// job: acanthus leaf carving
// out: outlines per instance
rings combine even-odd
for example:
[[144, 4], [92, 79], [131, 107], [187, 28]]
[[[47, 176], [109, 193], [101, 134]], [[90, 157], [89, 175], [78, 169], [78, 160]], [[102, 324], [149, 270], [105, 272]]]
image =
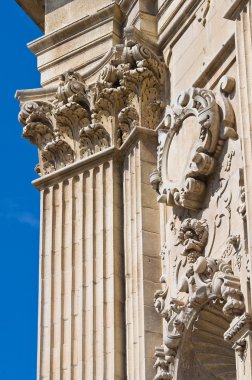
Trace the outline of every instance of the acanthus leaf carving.
[[132, 129], [136, 126], [154, 129], [160, 122], [163, 114], [164, 78], [165, 71], [163, 62], [149, 49], [138, 43], [132, 30], [127, 32], [129, 36], [133, 37], [124, 44], [115, 46], [113, 56], [108, 64], [102, 70], [96, 83], [87, 86], [80, 74], [73, 70], [69, 70], [59, 78], [59, 84], [54, 98], [47, 102], [39, 101], [29, 102], [22, 104], [19, 119], [24, 127], [23, 136], [38, 146], [40, 163], [36, 167], [36, 172], [40, 175], [47, 174], [71, 163], [105, 149], [114, 144], [119, 147], [126, 140]]
[[[61, 76], [61, 80], [55, 98], [52, 102], [28, 102], [23, 104], [19, 116], [20, 122], [24, 125], [23, 132], [23, 136], [38, 146], [40, 163], [36, 167], [36, 172], [40, 175], [48, 174], [58, 169], [73, 163], [76, 159], [80, 159], [87, 156], [107, 148], [110, 144], [110, 137], [108, 133], [101, 124], [92, 124], [93, 120], [88, 90], [85, 84], [78, 73], [71, 70]], [[91, 147], [87, 148], [86, 139]]]
[[110, 136], [109, 134], [103, 126], [102, 124], [96, 123], [95, 123], [82, 128], [80, 131], [80, 157], [83, 158], [103, 150], [109, 147], [110, 145]]
[[[104, 113], [119, 115], [117, 138], [117, 143], [122, 144], [129, 134], [127, 130], [132, 129], [133, 121], [143, 127], [151, 129], [155, 129], [161, 119], [163, 112], [164, 66], [163, 62], [147, 48], [136, 42], [131, 41], [123, 45], [118, 45], [115, 49], [115, 58], [105, 67], [100, 75], [98, 80], [93, 89], [94, 93], [94, 113], [98, 116]], [[122, 122], [123, 117], [123, 126]]]
[[118, 133], [117, 141], [117, 145], [119, 146], [123, 144], [126, 140], [133, 128], [139, 124], [139, 116], [135, 108], [131, 106], [130, 106], [123, 108], [120, 112], [118, 116], [118, 128], [117, 135]]

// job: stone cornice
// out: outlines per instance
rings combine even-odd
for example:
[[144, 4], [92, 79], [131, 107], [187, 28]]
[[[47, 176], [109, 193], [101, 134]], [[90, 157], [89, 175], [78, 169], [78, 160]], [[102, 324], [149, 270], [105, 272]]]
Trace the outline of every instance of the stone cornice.
[[140, 127], [135, 127], [132, 131], [129, 137], [125, 143], [119, 148], [115, 146], [110, 147], [93, 155], [76, 162], [54, 172], [46, 175], [40, 178], [34, 180], [32, 183], [39, 191], [47, 187], [74, 176], [82, 172], [98, 165], [102, 162], [109, 160], [114, 159], [117, 164], [122, 163], [125, 156], [129, 151], [133, 145], [134, 145], [140, 140], [142, 141], [151, 138], [157, 137], [157, 132], [155, 131]]
[[44, 176], [31, 182], [38, 190], [42, 190], [47, 187], [56, 184], [61, 181], [75, 175], [80, 173], [85, 169], [89, 169], [97, 165], [102, 162], [112, 159], [114, 157], [118, 157], [118, 149], [114, 146], [102, 151], [97, 153], [93, 155], [62, 168], [57, 171]]
[[28, 101], [45, 100], [55, 97], [56, 92], [58, 87], [58, 85], [47, 86], [49, 87], [21, 90], [17, 90], [15, 94], [15, 99], [17, 99], [21, 104]]
[[79, 34], [83, 34], [90, 30], [96, 28], [100, 25], [106, 23], [109, 18], [114, 17], [118, 22], [122, 22], [122, 15], [120, 9], [118, 5], [114, 3], [110, 5], [101, 9], [94, 14], [86, 16], [62, 28], [44, 36], [37, 39], [28, 44], [29, 49], [35, 54], [38, 54], [52, 47], [54, 47], [67, 41], [75, 37]]

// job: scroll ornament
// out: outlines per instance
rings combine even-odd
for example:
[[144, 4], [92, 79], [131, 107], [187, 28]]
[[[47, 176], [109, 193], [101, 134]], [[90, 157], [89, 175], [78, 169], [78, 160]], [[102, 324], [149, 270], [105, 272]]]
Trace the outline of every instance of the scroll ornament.
[[[171, 107], [167, 107], [165, 116], [158, 129], [159, 138], [158, 155], [158, 165], [156, 170], [152, 174], [150, 178], [152, 186], [158, 192], [158, 201], [171, 206], [179, 206], [184, 208], [197, 210], [202, 208], [206, 191], [209, 176], [215, 171], [217, 160], [227, 139], [237, 139], [237, 134], [235, 128], [235, 117], [233, 109], [228, 97], [233, 91], [235, 84], [235, 79], [224, 76], [220, 82], [219, 87], [219, 94], [215, 95], [213, 91], [207, 89], [195, 88], [191, 88], [187, 91], [180, 94], [175, 105]], [[199, 132], [197, 138], [191, 142], [193, 147], [189, 154], [189, 158], [185, 157], [183, 164], [183, 169], [179, 178], [173, 178], [173, 174], [170, 171], [170, 162], [175, 162], [179, 159], [177, 155], [185, 156], [183, 142], [179, 146], [175, 154], [171, 147], [179, 138], [185, 127], [185, 121], [190, 117], [194, 118], [199, 126]], [[192, 139], [195, 134], [195, 131], [191, 136], [190, 131], [186, 134], [186, 139]], [[192, 128], [196, 128], [193, 124]]]
[[[208, 223], [204, 220], [198, 220], [189, 218], [182, 222], [178, 235], [178, 240], [177, 244], [182, 246], [181, 255], [186, 257], [186, 262], [184, 267], [184, 271], [179, 272], [177, 287], [178, 292], [176, 297], [172, 297], [169, 292], [168, 280], [162, 275], [161, 282], [165, 283], [165, 288], [156, 292], [154, 298], [154, 305], [156, 310], [165, 321], [165, 333], [163, 345], [161, 347], [157, 347], [155, 352], [156, 360], [154, 367], [156, 370], [156, 375], [154, 380], [160, 380], [173, 379], [176, 363], [176, 357], [182, 341], [184, 333], [188, 331], [190, 322], [196, 319], [200, 312], [204, 307], [219, 304], [223, 313], [229, 321], [243, 314], [245, 307], [242, 293], [240, 289], [240, 279], [234, 275], [232, 268], [229, 262], [222, 259], [216, 259], [209, 257], [205, 257], [205, 249], [208, 239]], [[186, 301], [182, 294], [187, 294]]]

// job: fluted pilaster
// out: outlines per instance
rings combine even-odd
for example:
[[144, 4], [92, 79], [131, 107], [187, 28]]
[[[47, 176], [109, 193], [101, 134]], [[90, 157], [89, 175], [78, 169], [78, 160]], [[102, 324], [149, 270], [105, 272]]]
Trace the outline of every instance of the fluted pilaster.
[[41, 272], [40, 285], [41, 289], [39, 363], [38, 379], [49, 379], [76, 380], [83, 379], [125, 379], [123, 358], [124, 354], [124, 342], [123, 315], [124, 305], [123, 282], [123, 247], [121, 213], [120, 178], [118, 171], [111, 159], [87, 169], [84, 167], [79, 173], [49, 186], [41, 190], [42, 218], [41, 249]]

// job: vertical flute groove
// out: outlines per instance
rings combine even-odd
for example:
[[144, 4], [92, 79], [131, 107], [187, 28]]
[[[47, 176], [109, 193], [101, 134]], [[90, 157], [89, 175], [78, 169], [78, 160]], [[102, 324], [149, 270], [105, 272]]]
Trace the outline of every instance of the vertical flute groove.
[[103, 375], [103, 379], [108, 378], [107, 368], [108, 352], [107, 341], [108, 327], [108, 303], [106, 299], [107, 289], [107, 264], [106, 266], [108, 255], [106, 242], [107, 228], [107, 223], [106, 223], [108, 207], [107, 197], [108, 197], [107, 187], [108, 183], [107, 179], [108, 165], [104, 163], [103, 170], [103, 212], [103, 256], [104, 254], [103, 261], [103, 277], [104, 275], [103, 284], [104, 282], [103, 289], [104, 315], [104, 335], [103, 344], [104, 358]]
[[91, 174], [89, 172], [85, 172], [83, 176], [83, 192], [82, 196], [83, 202], [83, 213], [82, 220], [83, 232], [82, 251], [83, 249], [82, 277], [83, 281], [82, 286], [82, 338], [83, 344], [81, 349], [82, 351], [82, 370], [83, 378], [85, 378], [86, 370], [86, 357], [87, 359], [85, 343], [87, 339], [86, 328], [87, 301], [87, 249], [86, 251], [87, 243], [86, 245], [87, 240], [86, 238], [88, 229], [86, 224], [87, 212], [87, 198], [86, 200], [88, 189], [88, 178]]
[[139, 379], [139, 374], [140, 370], [139, 365], [139, 335], [138, 312], [138, 258], [137, 245], [138, 241], [137, 230], [137, 224], [136, 215], [137, 211], [136, 198], [136, 148], [134, 148], [131, 157], [131, 194], [135, 194], [131, 202], [132, 207], [131, 210], [132, 215], [131, 219], [132, 221], [131, 225], [132, 235], [132, 243], [131, 252], [133, 258], [132, 265], [133, 290], [133, 317], [134, 343], [133, 341], [134, 347], [134, 358], [138, 358], [134, 366], [134, 379]]
[[79, 309], [78, 298], [79, 300], [80, 276], [80, 271], [81, 265], [79, 248], [80, 244], [80, 219], [79, 215], [80, 211], [80, 180], [79, 176], [73, 177], [73, 195], [72, 199], [73, 205], [72, 204], [73, 225], [72, 232], [73, 230], [72, 241], [72, 264], [73, 262], [72, 271], [72, 380], [78, 380], [78, 331]]
[[51, 313], [52, 315], [51, 306], [51, 299], [52, 283], [51, 285], [52, 277], [52, 232], [53, 212], [53, 208], [52, 189], [44, 191], [44, 232], [43, 236], [44, 242], [43, 246], [44, 248], [42, 253], [43, 257], [42, 276], [43, 298], [42, 296], [43, 310], [43, 320], [42, 318], [43, 327], [42, 340], [43, 338], [42, 349], [41, 379], [49, 379], [51, 370], [51, 352], [52, 348], [51, 339]]
[[78, 297], [78, 319], [77, 330], [78, 348], [77, 346], [78, 352], [78, 368], [77, 375], [75, 380], [82, 379], [83, 377], [83, 348], [82, 350], [83, 342], [83, 316], [82, 318], [83, 310], [83, 278], [84, 252], [83, 248], [84, 248], [83, 242], [84, 234], [84, 201], [83, 197], [84, 183], [84, 174], [81, 174], [79, 178], [80, 178], [79, 191], [79, 202], [77, 223], [79, 227], [78, 246], [78, 261], [76, 270], [78, 270], [79, 274]]
[[53, 189], [53, 205], [54, 203], [53, 212], [53, 252], [52, 250], [53, 258], [52, 260], [53, 266], [53, 305], [52, 326], [53, 328], [52, 336], [53, 354], [51, 358], [52, 360], [52, 369], [53, 375], [56, 379], [60, 379], [60, 356], [61, 334], [61, 329], [60, 325], [61, 321], [61, 238], [61, 224], [62, 206], [60, 198], [61, 198], [62, 186], [56, 185]]
[[41, 377], [41, 369], [42, 351], [42, 347], [43, 341], [42, 337], [43, 309], [42, 305], [43, 297], [43, 289], [42, 282], [44, 259], [43, 261], [44, 243], [44, 190], [42, 190], [40, 196], [40, 235], [39, 262], [39, 289], [38, 306], [39, 310], [38, 317], [38, 341], [37, 364], [37, 372], [39, 380]]
[[139, 380], [145, 377], [145, 363], [143, 353], [145, 352], [144, 341], [144, 307], [143, 284], [143, 260], [142, 233], [142, 214], [141, 191], [141, 177], [140, 154], [139, 142], [136, 147], [136, 153], [135, 151], [136, 161], [136, 204], [137, 236], [137, 244], [138, 272], [138, 285], [137, 289], [138, 299], [138, 304], [137, 311], [138, 309], [139, 332], [139, 337], [138, 335], [139, 343], [139, 361], [140, 365], [139, 370]]
[[97, 378], [101, 377], [103, 373], [103, 363], [104, 359], [103, 354], [103, 339], [104, 329], [103, 322], [104, 324], [103, 309], [104, 302], [103, 295], [103, 281], [104, 283], [103, 274], [103, 207], [103, 171], [102, 167], [96, 170], [96, 174], [94, 190], [95, 210], [94, 208], [95, 216], [95, 230], [94, 228], [95, 234], [94, 238], [95, 240], [95, 275], [94, 279], [95, 283], [95, 292], [94, 296], [95, 300], [94, 305], [95, 309], [96, 321], [95, 332], [96, 330], [95, 343], [95, 359], [96, 357], [95, 365], [96, 369], [95, 373]]
[[63, 353], [63, 360], [62, 364], [63, 374], [63, 380], [71, 380], [71, 346], [72, 328], [71, 324], [72, 320], [71, 316], [72, 304], [72, 179], [68, 180], [63, 183], [64, 189], [64, 202], [63, 206], [65, 211], [63, 229], [64, 242], [63, 253], [64, 258], [63, 260], [64, 264], [63, 269], [63, 297], [64, 301], [63, 306], [63, 345], [62, 349]]
[[93, 264], [93, 253], [94, 249], [93, 244], [93, 217], [94, 219], [93, 210], [93, 184], [94, 170], [90, 169], [90, 176], [87, 180], [86, 197], [86, 203], [85, 224], [86, 228], [85, 245], [85, 255], [86, 259], [85, 264], [85, 277], [86, 287], [85, 316], [85, 379], [91, 379], [93, 375], [93, 338], [94, 325], [93, 304], [93, 289], [94, 285], [93, 280]]
[[125, 260], [126, 282], [126, 327], [127, 331], [126, 335], [127, 355], [128, 360], [127, 373], [129, 380], [131, 379], [130, 374], [133, 374], [134, 353], [133, 350], [133, 326], [132, 293], [132, 269], [131, 240], [131, 207], [130, 203], [131, 183], [131, 161], [130, 154], [125, 165], [124, 176], [124, 196], [125, 202], [124, 207], [125, 219], [126, 219], [124, 235], [125, 235]]

